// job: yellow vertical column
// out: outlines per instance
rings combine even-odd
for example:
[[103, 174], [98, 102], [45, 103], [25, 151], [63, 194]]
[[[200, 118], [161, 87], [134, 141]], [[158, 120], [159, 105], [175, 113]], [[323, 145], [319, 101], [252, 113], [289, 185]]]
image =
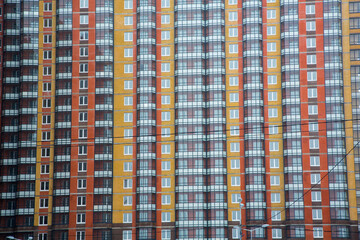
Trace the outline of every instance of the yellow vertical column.
[[350, 33], [349, 24], [349, 0], [345, 0], [340, 3], [342, 3], [342, 40], [343, 62], [344, 103], [345, 124], [346, 144], [346, 152], [349, 153], [346, 157], [347, 169], [348, 188], [349, 206], [349, 216], [351, 221], [357, 221], [358, 219], [356, 193], [355, 170], [354, 155], [354, 151], [351, 151], [354, 145], [353, 132], [353, 122], [348, 120], [353, 119], [352, 111], [351, 76], [350, 67], [351, 69], [350, 52], [350, 41], [349, 37]]
[[[263, 47], [264, 65], [264, 102], [265, 112], [264, 110], [265, 127], [264, 131], [265, 135], [266, 159], [267, 187], [270, 191], [267, 192], [267, 205], [271, 210], [267, 212], [269, 219], [273, 214], [280, 214], [274, 218], [285, 220], [285, 212], [283, 211], [285, 207], [284, 185], [284, 161], [283, 156], [282, 125], [282, 106], [281, 75], [281, 58], [280, 19], [280, 0], [277, 0], [272, 3], [266, 3], [266, 7], [263, 10], [263, 22], [265, 23], [263, 29], [263, 35], [264, 43]], [[267, 34], [267, 26], [276, 26], [276, 34], [271, 36]], [[279, 184], [271, 182], [271, 178], [276, 179], [278, 176], [280, 180]], [[269, 112], [274, 113], [274, 109], [277, 113], [277, 115], [270, 115]]]
[[[132, 7], [126, 6], [124, 0], [114, 1], [114, 104], [114, 112], [113, 116], [114, 132], [113, 159], [113, 221], [116, 234], [120, 239], [122, 234], [115, 229], [119, 226], [128, 230], [133, 227], [132, 235], [135, 240], [136, 204], [136, 197], [135, 193], [136, 189], [136, 136], [136, 106], [136, 5], [135, 0]], [[128, 213], [132, 213], [130, 221], [124, 219], [125, 213], [128, 217]]]
[[[38, 59], [39, 63], [38, 68], [38, 103], [37, 126], [37, 139], [36, 162], [36, 184], [35, 182], [36, 189], [35, 193], [34, 220], [34, 225], [38, 227], [39, 219], [39, 213], [48, 212], [48, 225], [51, 225], [52, 221], [52, 205], [54, 165], [54, 152], [55, 130], [54, 132], [55, 124], [55, 99], [56, 53], [56, 1], [52, 1], [52, 31], [45, 34], [52, 36], [46, 39], [48, 45], [46, 49], [49, 50], [49, 45], [51, 46], [51, 78], [46, 80], [43, 79], [43, 65], [44, 61], [43, 57], [44, 45], [43, 19], [44, 7], [44, 2], [39, 0], [39, 24], [38, 47]], [[46, 96], [50, 95], [51, 103], [50, 111], [43, 112], [42, 107], [42, 101], [45, 94], [43, 93], [47, 91]], [[49, 190], [47, 195], [40, 194], [40, 181], [42, 180], [49, 181]], [[50, 148], [50, 157], [45, 159], [42, 158], [42, 148]], [[40, 209], [40, 199], [48, 199], [48, 205], [46, 209], [42, 206], [43, 209]], [[41, 135], [45, 132], [50, 132], [50, 139], [44, 142]], [[50, 124], [43, 126], [43, 116], [50, 116]], [[44, 82], [51, 84], [46, 86], [44, 90]], [[43, 166], [48, 165], [48, 168]]]

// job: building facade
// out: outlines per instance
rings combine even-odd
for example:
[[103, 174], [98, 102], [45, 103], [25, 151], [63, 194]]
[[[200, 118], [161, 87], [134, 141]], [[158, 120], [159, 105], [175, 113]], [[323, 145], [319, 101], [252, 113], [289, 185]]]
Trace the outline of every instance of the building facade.
[[10, 236], [21, 239], [53, 240], [168, 239], [239, 239], [239, 223], [243, 228], [243, 239], [274, 239], [359, 239], [358, 212], [360, 189], [360, 109], [360, 1], [336, 0], [160, 0], [0, 0], [1, 105], [0, 194], [0, 239]]

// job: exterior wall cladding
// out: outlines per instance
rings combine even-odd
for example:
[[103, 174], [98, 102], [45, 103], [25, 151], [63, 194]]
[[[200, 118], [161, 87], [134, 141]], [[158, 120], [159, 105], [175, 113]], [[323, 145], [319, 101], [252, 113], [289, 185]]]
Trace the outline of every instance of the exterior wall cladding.
[[0, 78], [1, 84], [0, 239], [46, 240], [175, 239], [238, 239], [241, 221], [243, 239], [359, 239], [360, 191], [360, 1], [336, 0], [70, 0], [0, 0]]

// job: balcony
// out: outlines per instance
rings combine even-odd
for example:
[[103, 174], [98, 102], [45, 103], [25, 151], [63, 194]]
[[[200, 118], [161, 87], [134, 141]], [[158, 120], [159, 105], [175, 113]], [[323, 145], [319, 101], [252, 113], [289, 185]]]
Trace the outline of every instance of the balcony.
[[18, 45], [5, 45], [4, 47], [4, 51], [20, 51], [20, 46]]
[[203, 4], [177, 4], [179, 5], [175, 5], [175, 11], [192, 10], [205, 10], [205, 5]]
[[36, 157], [20, 157], [19, 160], [19, 164], [35, 164], [36, 162]]
[[2, 161], [2, 165], [17, 165], [17, 159], [15, 158], [9, 158], [7, 159], [3, 159]]
[[96, 23], [96, 29], [113, 29], [113, 23], [109, 22], [105, 23]]
[[71, 144], [71, 139], [69, 138], [59, 138], [61, 139], [57, 138], [59, 139], [55, 139], [55, 144], [58, 145], [67, 145]]
[[94, 158], [96, 159], [94, 160], [112, 160], [113, 157], [112, 154], [95, 154]]
[[4, 93], [3, 95], [3, 99], [6, 100], [14, 100], [19, 98], [19, 93]]
[[99, 62], [112, 62], [113, 60], [113, 56], [109, 55], [108, 56], [104, 55], [100, 56], [96, 56], [95, 60]]
[[32, 131], [37, 130], [37, 123], [35, 122], [36, 123], [25, 124], [21, 124], [20, 127], [20, 131]]
[[2, 144], [2, 148], [6, 149], [13, 148], [18, 148], [18, 143], [17, 143], [6, 142]]
[[22, 75], [20, 78], [21, 81], [24, 82], [34, 82], [38, 81], [38, 76], [36, 75]]
[[68, 213], [69, 211], [69, 206], [56, 206], [58, 207], [53, 207], [53, 213]]
[[65, 31], [72, 30], [72, 23], [67, 23], [65, 24], [57, 24], [56, 29], [58, 31], [62, 31], [67, 30]]
[[113, 88], [109, 87], [105, 87], [103, 88], [96, 88], [95, 91], [96, 94], [113, 94]]
[[155, 22], [147, 21], [149, 22], [141, 22], [137, 23], [137, 28], [155, 28], [156, 24], [155, 26]]
[[34, 181], [36, 177], [36, 175], [34, 174], [19, 174], [17, 178], [19, 181]]
[[56, 42], [56, 46], [59, 47], [65, 47], [72, 46], [72, 40], [60, 40]]
[[96, 12], [99, 13], [113, 13], [113, 7], [107, 6], [103, 7], [96, 7]]
[[57, 73], [56, 76], [57, 79], [71, 79], [72, 77], [72, 73], [71, 72], [69, 73]]
[[112, 194], [112, 188], [94, 188], [94, 194]]
[[112, 171], [95, 171], [94, 173], [94, 177], [112, 177]]
[[113, 45], [113, 40], [111, 39], [96, 39], [96, 45]]
[[94, 205], [94, 211], [112, 211], [112, 205]]
[[56, 91], [56, 95], [61, 96], [68, 96], [72, 94], [72, 89], [57, 89]]
[[6, 176], [5, 175], [1, 177], [1, 182], [16, 182], [17, 176], [16, 175], [12, 176], [8, 175], [9, 176]]
[[21, 16], [25, 18], [31, 17], [32, 18], [38, 17], [39, 15], [39, 9], [32, 9], [32, 11], [22, 11]]
[[31, 107], [27, 108], [21, 108], [20, 110], [20, 114], [37, 114], [37, 109], [38, 111], [37, 107]]
[[20, 209], [16, 209], [16, 215], [33, 215], [34, 213], [34, 208], [18, 208]]
[[4, 33], [6, 33], [3, 35], [20, 35], [20, 30], [18, 29], [5, 29]]
[[105, 72], [96, 72], [95, 76], [97, 77], [95, 78], [112, 78], [113, 76], [113, 72], [103, 71]]
[[14, 192], [2, 192], [0, 196], [1, 196], [1, 199], [12, 199], [16, 197], [16, 193]]
[[21, 28], [21, 33], [24, 34], [35, 34], [39, 32], [39, 26], [36, 26], [32, 27], [25, 27]]
[[200, 26], [198, 27], [202, 26], [205, 26], [205, 21], [203, 20], [177, 20], [175, 23], [175, 27], [189, 27]]
[[95, 106], [95, 110], [98, 111], [109, 111], [113, 110], [113, 105], [112, 103], [110, 104], [96, 104]]
[[1, 210], [0, 212], [0, 216], [4, 217], [7, 216], [15, 216], [15, 210], [8, 209], [6, 210]]
[[21, 141], [20, 143], [20, 147], [30, 147], [35, 148], [37, 144], [36, 141]]
[[16, 197], [21, 198], [31, 198], [35, 197], [35, 191], [19, 191], [16, 193]]
[[3, 78], [4, 82], [4, 83], [9, 84], [18, 84], [20, 81], [20, 77], [5, 77]]
[[70, 6], [71, 7], [61, 8], [57, 8], [57, 14], [71, 14], [72, 12], [72, 7]]
[[4, 63], [4, 67], [20, 67], [20, 61], [6, 61], [5, 59]]
[[33, 91], [29, 92], [21, 92], [20, 96], [23, 98], [37, 98], [38, 96], [38, 92], [36, 91]]
[[70, 172], [55, 172], [54, 174], [54, 178], [57, 179], [66, 178], [70, 178]]
[[60, 112], [64, 112], [71, 111], [72, 107], [71, 105], [63, 105], [61, 106], [57, 106], [55, 107], [55, 111]]
[[25, 66], [34, 65], [38, 65], [38, 60], [36, 59], [22, 59], [21, 61], [21, 65]]
[[53, 191], [53, 195], [56, 196], [60, 196], [69, 195], [70, 193], [70, 189], [56, 189]]
[[56, 157], [55, 155], [54, 161], [57, 162], [66, 162], [71, 160], [71, 156], [69, 155], [57, 155]]
[[71, 121], [67, 122], [56, 122], [55, 124], [55, 128], [71, 128]]
[[[36, 43], [37, 44], [33, 43], [25, 43], [21, 44], [22, 49], [27, 49], [31, 50], [38, 49], [38, 44]], [[26, 64], [29, 65], [33, 65], [31, 64]]]
[[72, 57], [70, 56], [66, 56], [62, 57], [57, 57], [56, 60], [57, 63], [71, 63], [72, 61]]
[[103, 120], [105, 121], [95, 121], [95, 127], [112, 127], [113, 125], [113, 121]]
[[2, 113], [4, 116], [15, 116], [19, 114], [19, 110], [7, 109], [5, 110], [3, 110]]

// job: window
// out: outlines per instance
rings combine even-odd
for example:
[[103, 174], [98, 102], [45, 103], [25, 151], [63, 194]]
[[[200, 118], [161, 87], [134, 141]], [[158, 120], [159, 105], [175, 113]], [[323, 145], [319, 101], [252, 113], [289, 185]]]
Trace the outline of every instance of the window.
[[320, 166], [320, 157], [318, 156], [310, 156], [310, 166]]
[[88, 8], [88, 0], [80, 0], [80, 8]]
[[39, 233], [38, 236], [38, 240], [48, 240], [48, 234], [46, 233]]
[[42, 103], [42, 107], [45, 108], [50, 108], [51, 106], [51, 99], [43, 99]]
[[272, 231], [272, 238], [275, 239], [282, 239], [282, 231], [281, 229], [277, 229], [273, 228]]
[[131, 113], [124, 113], [124, 122], [132, 122], [133, 120], [133, 114]]
[[131, 206], [132, 204], [132, 196], [124, 196], [123, 201], [123, 205], [126, 206]]
[[162, 161], [162, 169], [163, 171], [167, 171], [170, 170], [170, 165], [171, 167], [170, 161]]
[[316, 25], [315, 21], [307, 21], [306, 24], [306, 31], [315, 31], [316, 29]]
[[307, 38], [306, 40], [306, 44], [307, 48], [316, 48], [316, 38]]
[[316, 238], [323, 238], [323, 228], [321, 227], [314, 227], [313, 230], [313, 237]]
[[276, 186], [280, 185], [280, 176], [270, 176], [270, 185], [272, 186]]
[[77, 231], [76, 234], [76, 240], [85, 240], [85, 231]]
[[124, 73], [133, 73], [133, 64], [124, 64]]
[[235, 77], [229, 77], [229, 85], [232, 86], [238, 86], [239, 84], [239, 79], [236, 75]]
[[52, 71], [52, 68], [50, 67], [43, 67], [43, 76], [47, 76], [51, 75]]
[[49, 115], [45, 115], [43, 116], [42, 117], [42, 124], [50, 124], [51, 122], [51, 116]]
[[309, 72], [307, 72], [307, 80], [310, 81], [317, 81], [317, 72], [311, 71]]
[[88, 80], [87, 79], [83, 79], [79, 81], [79, 89], [88, 89]]
[[307, 55], [307, 64], [316, 64], [316, 55]]
[[50, 131], [45, 131], [47, 132], [42, 132], [42, 139], [40, 140], [45, 141], [49, 141], [50, 139]]
[[238, 53], [238, 44], [230, 44], [229, 47], [229, 53]]
[[133, 41], [133, 33], [131, 32], [125, 32], [124, 35], [124, 41]]
[[40, 191], [48, 191], [49, 189], [49, 182], [45, 181], [47, 182], [40, 182]]
[[322, 210], [320, 209], [312, 209], [312, 219], [315, 220], [322, 220]]
[[280, 197], [280, 193], [271, 193], [271, 203], [280, 203], [281, 202]]
[[85, 222], [86, 218], [85, 213], [78, 213], [77, 216], [76, 220], [77, 218], [77, 224], [85, 224]]
[[229, 12], [229, 21], [237, 21], [238, 20], [238, 16], [237, 12], [233, 11]]
[[310, 139], [309, 141], [309, 145], [310, 149], [319, 149], [319, 139]]
[[311, 198], [312, 202], [320, 202], [322, 201], [321, 196], [321, 192], [319, 191], [312, 191], [311, 194]]
[[170, 121], [170, 112], [162, 112], [161, 115], [161, 120], [164, 121]]
[[239, 94], [237, 93], [230, 93], [230, 102], [239, 102]]
[[124, 19], [124, 25], [133, 25], [133, 17], [131, 16], [125, 16]]
[[275, 210], [271, 211], [271, 220], [274, 221], [281, 221], [281, 211], [273, 211]]
[[161, 50], [161, 56], [170, 56], [170, 47], [162, 47]]
[[43, 52], [43, 56], [44, 60], [52, 59], [52, 51], [51, 50], [47, 51], [44, 50]]
[[161, 8], [169, 8], [170, 6], [170, 0], [161, 0]]
[[278, 117], [278, 109], [276, 108], [270, 108], [268, 109], [269, 113], [268, 111], [269, 118], [274, 118]]
[[121, 239], [126, 240], [132, 240], [132, 231], [130, 230], [124, 230], [123, 233], [122, 237], [124, 237]]
[[315, 5], [306, 5], [306, 12], [307, 16], [309, 14], [315, 14]]
[[131, 0], [125, 0], [124, 3], [124, 9], [133, 9], [133, 1]]
[[80, 57], [87, 57], [88, 55], [88, 47], [80, 47]]
[[133, 153], [133, 146], [131, 145], [125, 145], [124, 148], [124, 155], [132, 155]]
[[40, 198], [39, 207], [41, 208], [45, 208], [49, 207], [49, 199], [47, 198]]
[[124, 88], [125, 90], [129, 90], [133, 89], [133, 81], [129, 80], [125, 80], [124, 83]]
[[78, 155], [87, 155], [87, 145], [79, 145]]
[[50, 157], [50, 148], [42, 148], [41, 155], [43, 157]]
[[86, 96], [79, 96], [79, 105], [88, 105], [88, 97]]
[[276, 26], [267, 26], [267, 34], [268, 36], [272, 35], [276, 35]]
[[86, 189], [86, 185], [87, 181], [86, 179], [78, 179], [78, 189]]
[[168, 14], [163, 14], [165, 15], [161, 15], [161, 24], [169, 24], [170, 22], [170, 15]]
[[127, 172], [131, 172], [133, 169], [133, 163], [131, 162], [124, 162], [124, 171]]
[[80, 24], [88, 24], [89, 22], [89, 20], [88, 15], [80, 15]]
[[43, 35], [43, 43], [45, 44], [52, 43], [52, 35], [46, 34], [47, 35]]
[[270, 158], [270, 168], [279, 168], [279, 159], [275, 158]]
[[229, 28], [229, 37], [238, 37], [238, 28]]
[[236, 5], [237, 4], [237, 0], [229, 0], [229, 5]]
[[86, 206], [86, 196], [77, 196], [77, 206]]
[[241, 216], [240, 215], [240, 211], [232, 211], [232, 221], [240, 221]]
[[276, 19], [276, 10], [274, 9], [268, 9], [267, 12], [267, 19]]
[[87, 112], [79, 112], [79, 122], [87, 122], [88, 118]]
[[230, 142], [230, 152], [240, 152], [240, 143], [236, 142], [232, 142], [231, 144]]
[[269, 85], [273, 85], [277, 84], [277, 76], [275, 75], [268, 75], [268, 79], [267, 77], [268, 83]]
[[277, 66], [277, 60], [272, 58], [268, 58], [267, 61], [268, 68], [276, 68]]
[[88, 40], [89, 36], [89, 35], [88, 31], [80, 31], [80, 40]]
[[308, 98], [317, 98], [317, 88], [308, 88]]
[[270, 52], [276, 52], [276, 43], [274, 42], [268, 42], [267, 45], [267, 51]]
[[44, 28], [47, 28], [52, 27], [52, 19], [43, 19], [43, 24]]
[[231, 179], [231, 186], [240, 186], [240, 177], [238, 176], [232, 176]]
[[170, 205], [171, 201], [171, 196], [169, 195], [162, 195], [162, 205]]
[[88, 63], [82, 63], [80, 64], [79, 65], [79, 70], [80, 68], [79, 72], [82, 73], [87, 73], [88, 71]]
[[165, 188], [170, 188], [171, 180], [170, 178], [162, 178], [162, 182], [161, 180], [162, 184], [162, 187]]
[[231, 169], [240, 169], [240, 160], [238, 159], [231, 159]]
[[238, 61], [236, 60], [232, 60], [230, 61], [229, 62], [229, 69], [233, 70], [238, 69]]
[[124, 51], [124, 57], [133, 57], [133, 48], [125, 48]]
[[161, 97], [161, 104], [165, 105], [170, 104], [170, 96], [168, 95], [164, 95], [162, 96]]
[[52, 11], [52, 3], [44, 3], [44, 12], [48, 12]]
[[164, 154], [170, 154], [170, 144], [162, 144], [161, 147], [161, 153]]
[[78, 172], [86, 172], [87, 170], [87, 163], [85, 162], [79, 162], [78, 165]]
[[42, 165], [41, 166], [41, 174], [49, 174], [49, 168], [50, 168], [48, 164], [44, 164]]
[[124, 105], [127, 106], [132, 106], [133, 104], [133, 97], [124, 97]]
[[230, 110], [230, 119], [238, 119], [239, 117], [239, 110]]
[[162, 79], [161, 82], [161, 88], [170, 88], [170, 79]]
[[278, 134], [278, 126], [276, 125], [269, 125], [269, 134]]
[[279, 142], [278, 142], [273, 141], [269, 142], [269, 147], [270, 151], [279, 151]]
[[170, 72], [170, 63], [161, 63], [161, 72]]
[[132, 179], [124, 179], [124, 189], [128, 189], [132, 188]]
[[132, 221], [132, 213], [124, 213], [123, 216], [123, 223], [131, 223]]
[[39, 225], [47, 225], [48, 223], [48, 216], [39, 216]]
[[128, 139], [132, 139], [133, 135], [133, 130], [131, 129], [124, 129], [124, 138]]
[[170, 128], [163, 128], [162, 127], [161, 132], [162, 137], [170, 137]]
[[170, 31], [162, 31], [161, 34], [161, 40], [170, 40]]
[[166, 229], [162, 229], [164, 230], [161, 230], [161, 239], [164, 240], [170, 240], [171, 238], [171, 230]]
[[269, 91], [268, 94], [268, 101], [277, 101], [277, 92]]
[[170, 222], [171, 218], [170, 212], [162, 212], [161, 214], [161, 218], [162, 222]]
[[239, 126], [230, 126], [230, 135], [233, 136], [238, 136], [240, 132], [240, 130]]
[[311, 184], [319, 184], [320, 182], [320, 174], [311, 174]]

